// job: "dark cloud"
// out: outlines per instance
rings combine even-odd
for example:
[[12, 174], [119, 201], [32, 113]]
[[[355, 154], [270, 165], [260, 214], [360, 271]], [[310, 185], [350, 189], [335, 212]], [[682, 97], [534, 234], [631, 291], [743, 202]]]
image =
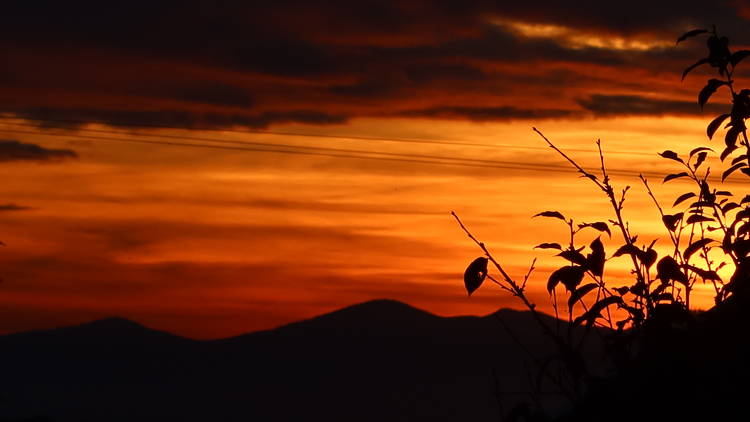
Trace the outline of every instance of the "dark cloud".
[[240, 89], [225, 84], [208, 82], [210, 83], [196, 84], [198, 83], [187, 84], [183, 87], [177, 87], [165, 92], [165, 97], [206, 104], [234, 106], [244, 108], [251, 108], [254, 103], [250, 94]]
[[27, 210], [31, 208], [29, 207], [23, 206], [12, 203], [7, 203], [3, 204], [0, 204], [0, 212], [7, 211], [18, 211]]
[[428, 83], [438, 81], [485, 81], [489, 78], [487, 72], [477, 67], [466, 64], [448, 63], [432, 63], [430, 64], [418, 64], [406, 66], [404, 70], [406, 77], [411, 81], [415, 83]]
[[74, 151], [66, 149], [48, 149], [38, 145], [20, 142], [13, 140], [0, 140], [0, 162], [5, 161], [50, 161], [77, 158], [77, 154]]
[[479, 36], [452, 40], [443, 43], [418, 46], [413, 48], [404, 48], [399, 54], [409, 56], [425, 56], [434, 58], [447, 57], [461, 58], [465, 60], [481, 60], [491, 62], [512, 63], [562, 60], [566, 61], [612, 65], [620, 65], [625, 63], [628, 55], [616, 51], [594, 48], [567, 48], [554, 40], [545, 38], [525, 38], [500, 27], [483, 25]]
[[[384, 116], [383, 110], [414, 110], [402, 115], [489, 120], [565, 117], [576, 98], [593, 94], [551, 79], [533, 79], [540, 69], [568, 73], [567, 79], [593, 78], [592, 72], [559, 68], [595, 66], [606, 68], [598, 74], [671, 71], [676, 74], [695, 59], [701, 42], [675, 48], [663, 46], [644, 51], [621, 50], [592, 45], [572, 46], [557, 38], [527, 37], [507, 26], [509, 20], [568, 28], [584, 38], [639, 37], [671, 41], [683, 30], [714, 23], [731, 36], [744, 37], [746, 6], [741, 2], [648, 2], [644, 0], [616, 3], [585, 0], [572, 7], [567, 2], [548, 0], [530, 2], [459, 1], [455, 0], [399, 2], [331, 0], [256, 2], [230, 0], [215, 4], [197, 0], [153, 2], [138, 0], [106, 6], [94, 0], [9, 2], [0, 18], [0, 35], [7, 60], [0, 72], [0, 111], [42, 118], [94, 121], [120, 126], [146, 126], [151, 125], [197, 127], [243, 126], [261, 128], [284, 123], [335, 124], [360, 116]], [[517, 106], [521, 90], [525, 97], [559, 98], [559, 103], [540, 104], [541, 111], [531, 112]], [[491, 108], [455, 107], [457, 93], [475, 95], [477, 104], [501, 104]], [[601, 83], [622, 84], [622, 78], [598, 76]], [[653, 88], [636, 79], [631, 83], [644, 92]], [[419, 105], [408, 105], [419, 98]]]
[[630, 115], [649, 115], [653, 116], [674, 115], [695, 115], [714, 114], [727, 112], [729, 106], [718, 104], [707, 104], [702, 112], [696, 102], [655, 99], [640, 96], [626, 95], [609, 95], [597, 94], [585, 99], [578, 100], [582, 107], [597, 116]]
[[264, 128], [273, 124], [292, 122], [297, 122], [311, 124], [334, 124], [343, 123], [348, 120], [348, 116], [340, 114], [331, 114], [320, 111], [306, 110], [271, 111], [255, 114], [207, 113], [193, 112], [182, 110], [160, 111], [121, 111], [94, 109], [59, 109], [46, 107], [21, 110], [15, 115], [36, 120], [40, 127], [61, 127], [65, 128], [76, 127], [88, 122], [102, 123], [119, 127], [173, 127], [196, 128], [211, 128], [241, 126], [252, 128]]
[[[624, 33], [653, 32], [671, 33], [688, 25], [728, 25], [741, 23], [738, 13], [743, 2], [731, 1], [709, 2], [688, 2], [673, 0], [658, 2], [639, 0], [618, 3], [587, 0], [577, 2], [574, 8], [566, 1], [544, 0], [533, 2], [514, 2], [442, 0], [436, 1], [419, 0], [408, 2], [366, 0], [355, 2], [340, 0], [281, 0], [273, 2], [230, 0], [215, 4], [197, 0], [151, 2], [143, 0], [107, 5], [91, 0], [75, 0], [62, 3], [54, 0], [32, 2], [13, 1], [4, 6], [2, 22], [4, 39], [30, 42], [97, 43], [125, 48], [196, 52], [212, 46], [217, 50], [248, 45], [248, 51], [260, 52], [253, 48], [256, 44], [274, 55], [281, 56], [280, 48], [289, 46], [301, 39], [320, 39], [321, 35], [338, 35], [341, 43], [379, 38], [386, 41], [400, 38], [412, 42], [419, 40], [450, 39], [459, 34], [466, 36], [472, 33], [470, 26], [486, 21], [488, 17], [499, 17]], [[314, 53], [305, 57], [319, 57]]]

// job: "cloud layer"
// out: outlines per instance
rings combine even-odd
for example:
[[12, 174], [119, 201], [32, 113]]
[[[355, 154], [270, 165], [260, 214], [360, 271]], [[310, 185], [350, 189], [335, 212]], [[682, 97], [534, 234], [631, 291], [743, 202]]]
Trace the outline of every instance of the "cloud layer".
[[53, 161], [66, 159], [77, 158], [77, 154], [73, 151], [68, 149], [50, 149], [34, 144], [21, 142], [14, 140], [0, 140], [0, 162], [11, 161]]
[[[649, 2], [606, 3], [587, 1], [574, 8], [559, 0], [527, 3], [477, 1], [403, 2], [284, 1], [272, 2], [227, 1], [215, 6], [196, 1], [155, 3], [138, 0], [115, 6], [80, 0], [69, 2], [10, 2], [0, 19], [0, 36], [7, 64], [0, 72], [0, 111], [71, 124], [94, 121], [121, 126], [245, 127], [262, 128], [284, 123], [337, 124], [361, 116], [480, 120], [511, 120], [577, 118], [599, 113], [660, 115], [693, 113], [688, 104], [701, 77], [679, 88], [676, 83], [680, 70], [703, 54], [699, 42], [676, 48], [672, 41], [684, 30], [713, 23], [729, 35], [742, 37], [744, 2], [707, 3]], [[658, 107], [644, 107], [647, 93], [660, 92]]]

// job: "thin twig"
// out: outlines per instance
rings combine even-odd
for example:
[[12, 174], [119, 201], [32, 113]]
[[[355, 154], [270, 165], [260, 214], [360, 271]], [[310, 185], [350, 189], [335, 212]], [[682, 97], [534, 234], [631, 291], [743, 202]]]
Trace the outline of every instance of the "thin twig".
[[[507, 287], [514, 296], [518, 297], [531, 312], [532, 316], [543, 329], [546, 334], [560, 347], [563, 349], [566, 347], [565, 342], [556, 334], [552, 330], [542, 319], [536, 309], [536, 305], [529, 300], [524, 291], [508, 274], [502, 267], [499, 262], [495, 259], [483, 243], [476, 239], [473, 235], [465, 226], [455, 212], [451, 211], [451, 215], [455, 218], [459, 225], [469, 238], [479, 246], [488, 258], [503, 276], [504, 280], [508, 285]], [[490, 279], [500, 286], [502, 284], [493, 278]]]

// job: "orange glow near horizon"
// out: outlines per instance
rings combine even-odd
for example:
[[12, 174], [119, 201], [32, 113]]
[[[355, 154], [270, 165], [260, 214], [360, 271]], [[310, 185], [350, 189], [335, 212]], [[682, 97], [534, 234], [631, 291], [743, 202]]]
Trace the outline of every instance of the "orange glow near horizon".
[[[530, 124], [373, 118], [327, 127], [288, 125], [273, 128], [282, 135], [225, 131], [135, 130], [130, 132], [92, 124], [79, 130], [31, 129], [10, 118], [0, 123], [5, 137], [50, 148], [75, 150], [80, 158], [60, 163], [8, 162], [1, 167], [3, 201], [26, 209], [0, 212], [3, 227], [0, 260], [4, 282], [0, 302], [14, 320], [2, 319], [1, 332], [68, 324], [116, 314], [189, 337], [216, 338], [273, 327], [378, 297], [396, 299], [440, 315], [487, 314], [501, 307], [519, 308], [519, 304], [489, 284], [467, 299], [462, 283], [464, 266], [481, 253], [465, 236], [448, 213], [454, 210], [514, 276], [522, 277], [533, 257], [540, 257], [529, 291], [542, 310], [550, 311], [545, 285], [548, 273], [562, 262], [550, 252], [531, 249], [536, 243], [565, 241], [565, 230], [559, 222], [530, 217], [543, 210], [557, 210], [579, 222], [605, 221], [612, 216], [603, 195], [573, 171], [531, 131]], [[644, 243], [660, 237], [659, 248], [669, 240], [658, 222], [658, 215], [637, 178], [638, 171], [647, 174], [656, 194], [667, 209], [676, 195], [690, 187], [682, 182], [662, 185], [659, 177], [676, 169], [655, 154], [667, 148], [682, 152], [704, 144], [704, 118], [628, 118], [540, 122], [538, 128], [587, 168], [598, 166], [594, 141], [600, 137], [616, 187], [631, 186], [624, 213]], [[229, 141], [238, 149], [210, 149], [158, 144], [118, 142], [125, 139], [197, 143], [199, 138]], [[693, 296], [694, 308], [708, 308], [713, 302], [710, 286], [699, 286]], [[607, 267], [611, 279], [627, 281], [626, 264], [612, 260]], [[609, 256], [621, 243], [613, 230], [613, 240], [603, 238]], [[317, 138], [291, 133], [330, 135], [322, 151]], [[391, 142], [387, 138], [444, 142], [438, 143]], [[383, 159], [352, 158], [367, 150]], [[237, 142], [253, 142], [280, 146], [262, 147]], [[737, 192], [746, 186], [729, 183]], [[263, 152], [263, 148], [295, 153]]]

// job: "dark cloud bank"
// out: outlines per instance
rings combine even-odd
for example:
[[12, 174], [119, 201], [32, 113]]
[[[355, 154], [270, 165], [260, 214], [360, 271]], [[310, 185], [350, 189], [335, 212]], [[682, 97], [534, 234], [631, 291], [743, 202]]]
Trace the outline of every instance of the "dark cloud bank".
[[[359, 116], [393, 116], [486, 121], [580, 117], [589, 115], [653, 115], [698, 113], [697, 105], [676, 99], [653, 100], [636, 92], [618, 96], [585, 86], [586, 75], [574, 75], [575, 83], [559, 85], [550, 74], [528, 72], [554, 63], [575, 66], [604, 66], [612, 69], [662, 71], [669, 69], [676, 75], [700, 53], [699, 42], [683, 48], [661, 48], [638, 52], [589, 47], [571, 48], [553, 39], [524, 37], [493, 21], [515, 21], [562, 26], [594, 36], [669, 39], [697, 25], [718, 24], [721, 30], [737, 37], [746, 36], [745, 5], [740, 2], [606, 2], [586, 0], [571, 7], [569, 2], [414, 1], [410, 2], [279, 1], [275, 2], [136, 1], [104, 3], [89, 0], [65, 1], [8, 1], [0, 18], [0, 36], [8, 65], [0, 73], [0, 112], [75, 124], [79, 122], [102, 122], [120, 126], [245, 127], [262, 128], [282, 123], [337, 124]], [[517, 70], [496, 71], [497, 66], [517, 66]], [[548, 103], [536, 105], [536, 98], [546, 98]]]
[[55, 161], [67, 159], [77, 158], [77, 154], [74, 151], [66, 149], [49, 149], [35, 144], [25, 143], [14, 140], [0, 140], [0, 162], [15, 161]]
[[4, 204], [0, 204], [0, 212], [13, 211], [20, 211], [32, 209], [30, 207], [18, 205], [14, 203], [6, 203]]

